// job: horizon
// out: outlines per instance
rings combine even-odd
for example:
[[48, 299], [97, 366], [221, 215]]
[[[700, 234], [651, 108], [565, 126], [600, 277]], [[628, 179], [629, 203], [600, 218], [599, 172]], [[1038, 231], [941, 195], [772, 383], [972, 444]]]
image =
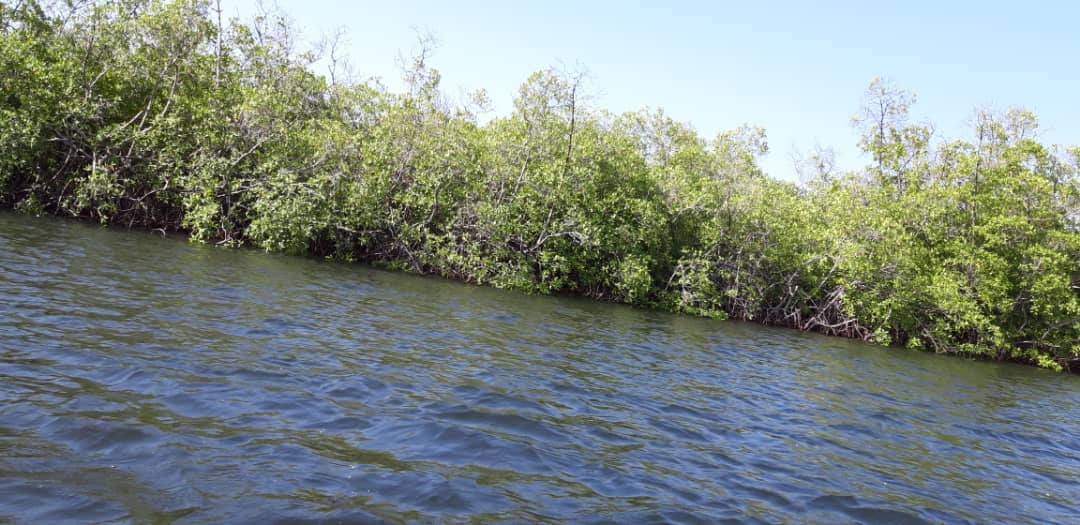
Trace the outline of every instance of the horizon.
[[[461, 101], [469, 92], [484, 89], [494, 109], [481, 120], [509, 114], [517, 89], [533, 71], [555, 67], [588, 72], [585, 86], [594, 107], [620, 113], [651, 107], [692, 125], [705, 139], [744, 124], [765, 128], [770, 148], [759, 164], [773, 178], [797, 181], [793, 155], [806, 154], [819, 147], [833, 150], [839, 171], [858, 170], [870, 161], [858, 148], [859, 133], [851, 123], [870, 81], [880, 77], [917, 96], [910, 120], [934, 125], [934, 142], [971, 138], [974, 114], [981, 110], [1002, 112], [1019, 106], [1039, 116], [1039, 139], [1050, 145], [1080, 145], [1080, 105], [1072, 101], [1072, 89], [1080, 84], [1080, 73], [1068, 65], [1080, 52], [1080, 41], [1067, 26], [1080, 17], [1080, 6], [1045, 2], [1019, 9], [1003, 2], [938, 5], [923, 1], [897, 6], [833, 2], [811, 7], [785, 1], [772, 7], [684, 2], [663, 8], [643, 3], [619, 5], [605, 1], [579, 7], [567, 1], [505, 5], [494, 1], [450, 5], [426, 0], [404, 4], [277, 1], [270, 4], [291, 19], [307, 47], [344, 29], [344, 56], [360, 79], [378, 78], [390, 89], [402, 88], [398, 59], [417, 47], [419, 34], [432, 34], [438, 42], [429, 63], [442, 74], [442, 91]], [[258, 0], [222, 0], [223, 16], [247, 20], [256, 13]], [[319, 62], [315, 72], [327, 75], [326, 63]], [[935, 16], [925, 19], [919, 15], [932, 9]]]

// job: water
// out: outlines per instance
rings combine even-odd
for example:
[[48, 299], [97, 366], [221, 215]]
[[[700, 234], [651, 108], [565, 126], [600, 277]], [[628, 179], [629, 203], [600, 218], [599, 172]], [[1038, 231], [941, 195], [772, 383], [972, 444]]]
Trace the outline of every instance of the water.
[[0, 214], [0, 521], [33, 523], [522, 522], [716, 523], [721, 522], [1080, 522], [1080, 378], [1012, 365], [977, 363], [744, 324], [715, 322], [568, 299], [534, 297], [326, 262], [199, 246], [149, 233], [108, 230], [73, 222]]

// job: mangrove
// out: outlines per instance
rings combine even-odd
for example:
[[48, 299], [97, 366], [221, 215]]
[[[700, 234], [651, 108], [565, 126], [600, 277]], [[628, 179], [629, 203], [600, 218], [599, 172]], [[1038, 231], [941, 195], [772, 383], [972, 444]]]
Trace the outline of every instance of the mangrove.
[[462, 102], [447, 97], [425, 51], [406, 64], [405, 87], [395, 91], [374, 80], [314, 72], [320, 54], [301, 50], [296, 34], [281, 17], [263, 14], [249, 21], [222, 20], [219, 5], [207, 0], [110, 0], [46, 3], [35, 0], [0, 0], [0, 205], [29, 213], [68, 216], [107, 224], [187, 233], [195, 241], [360, 261], [529, 293], [566, 294], [690, 314], [750, 321], [962, 356], [1028, 363], [1057, 370], [1080, 369], [1080, 150], [1041, 143], [1036, 116], [1029, 111], [979, 112], [969, 139], [943, 141], [909, 115], [915, 96], [880, 79], [870, 85], [855, 123], [870, 165], [842, 173], [825, 153], [805, 159], [800, 183], [769, 177], [758, 165], [769, 146], [763, 129], [745, 125], [711, 138], [655, 109], [616, 115], [587, 103], [581, 75], [542, 69], [523, 81], [509, 114], [482, 120], [483, 93]]

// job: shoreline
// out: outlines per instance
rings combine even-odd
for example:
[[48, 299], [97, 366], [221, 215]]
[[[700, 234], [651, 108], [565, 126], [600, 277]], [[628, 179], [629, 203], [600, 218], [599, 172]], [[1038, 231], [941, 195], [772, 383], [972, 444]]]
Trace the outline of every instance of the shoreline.
[[[570, 298], [598, 304], [617, 305], [647, 311], [680, 316], [694, 317], [719, 322], [729, 322], [742, 323], [767, 328], [788, 330], [799, 333], [810, 333], [827, 337], [832, 337], [874, 344], [870, 341], [812, 330], [804, 330], [797, 327], [757, 322], [753, 320], [721, 318], [676, 311], [655, 305], [637, 305], [592, 298], [585, 295], [564, 291], [546, 294], [495, 287], [465, 280], [448, 277], [432, 272], [419, 273], [411, 270], [407, 267], [396, 269], [389, 267], [389, 263], [382, 261], [345, 261], [329, 257], [322, 257], [312, 254], [301, 254], [293, 255], [269, 251], [250, 245], [228, 245], [203, 243], [193, 238], [189, 231], [181, 230], [168, 231], [163, 228], [131, 227], [105, 224], [100, 226], [104, 228], [129, 232], [136, 231], [148, 234], [154, 237], [161, 235], [162, 240], [199, 244], [217, 249], [230, 249], [249, 250], [289, 257], [298, 257], [321, 262], [330, 262], [335, 264], [356, 265], [387, 272], [458, 283], [465, 286], [495, 289], [526, 296], [532, 295]], [[70, 221], [81, 225], [92, 226], [94, 221], [76, 217], [67, 217], [55, 215], [29, 215], [10, 209], [0, 209], [1, 212], [30, 217], [35, 220], [44, 218], [49, 220]], [[984, 356], [959, 354], [942, 352], [937, 354], [973, 361], [1000, 362], [1023, 366], [1032, 366], [1034, 364], [1020, 360], [996, 360]], [[1062, 363], [1064, 373], [1080, 375], [1080, 358], [1076, 358], [1070, 363]], [[887, 350], [911, 350], [898, 345], [875, 345]]]

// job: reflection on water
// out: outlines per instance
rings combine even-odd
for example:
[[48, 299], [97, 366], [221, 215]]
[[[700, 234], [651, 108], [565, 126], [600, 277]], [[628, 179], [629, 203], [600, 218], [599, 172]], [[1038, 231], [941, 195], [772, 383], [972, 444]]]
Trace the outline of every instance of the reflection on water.
[[68, 222], [0, 214], [0, 520], [163, 523], [238, 522], [724, 522], [1079, 522], [1080, 380], [1039, 370], [893, 350], [783, 330], [668, 315], [576, 300], [533, 297], [332, 263], [192, 245], [143, 233], [114, 231]]

